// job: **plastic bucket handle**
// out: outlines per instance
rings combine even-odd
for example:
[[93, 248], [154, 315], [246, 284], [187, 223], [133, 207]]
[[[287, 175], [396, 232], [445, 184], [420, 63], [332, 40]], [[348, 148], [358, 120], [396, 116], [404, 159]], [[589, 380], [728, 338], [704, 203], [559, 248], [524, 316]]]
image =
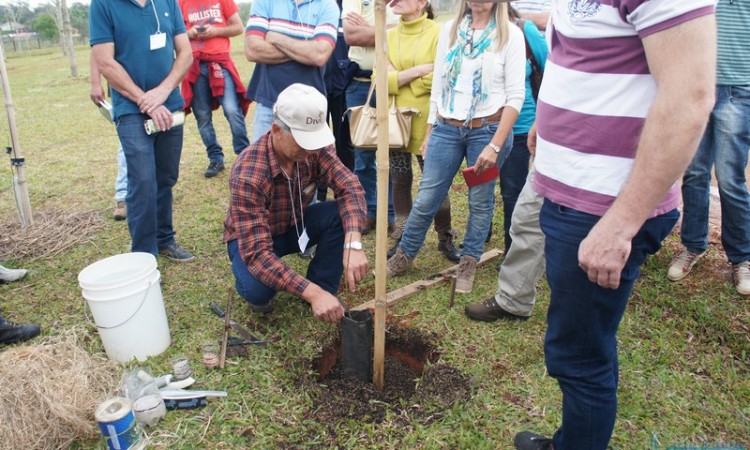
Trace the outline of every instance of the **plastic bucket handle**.
[[91, 319], [90, 315], [87, 309], [88, 303], [84, 298], [84, 313], [87, 321], [95, 326], [99, 329], [114, 329], [119, 327], [125, 324], [135, 317], [144, 305], [147, 298], [152, 287], [157, 281], [149, 281], [147, 287], [139, 305], [135, 311], [126, 319], [120, 323], [116, 325], [110, 326], [101, 326], [97, 324]]

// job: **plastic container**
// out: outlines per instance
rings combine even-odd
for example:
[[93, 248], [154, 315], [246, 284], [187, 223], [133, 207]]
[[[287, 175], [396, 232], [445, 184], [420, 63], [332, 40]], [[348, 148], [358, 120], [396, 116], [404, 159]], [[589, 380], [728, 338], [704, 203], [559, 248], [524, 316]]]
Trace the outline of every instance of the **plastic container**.
[[150, 356], [158, 355], [168, 348], [171, 342], [170, 334], [160, 286], [160, 274], [157, 269], [156, 258], [148, 253], [127, 253], [106, 258], [90, 265], [80, 272], [78, 278], [83, 297], [87, 302], [92, 314], [105, 350], [109, 358], [122, 362], [127, 362], [134, 358], [142, 362]]

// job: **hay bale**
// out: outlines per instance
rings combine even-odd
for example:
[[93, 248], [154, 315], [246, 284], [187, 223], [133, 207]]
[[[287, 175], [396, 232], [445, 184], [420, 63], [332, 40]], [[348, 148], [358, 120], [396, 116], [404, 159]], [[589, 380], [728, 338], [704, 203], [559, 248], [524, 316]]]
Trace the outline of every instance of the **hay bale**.
[[103, 355], [91, 356], [81, 346], [84, 331], [74, 330], [63, 335], [36, 342], [32, 345], [12, 347], [0, 352], [0, 449], [65, 449], [74, 441], [96, 438], [101, 435], [93, 415], [96, 406], [115, 392], [121, 371], [120, 365], [109, 360]]
[[30, 262], [40, 259], [50, 258], [59, 254], [74, 245], [90, 242], [105, 225], [100, 212], [92, 210], [86, 211], [79, 211], [53, 209], [34, 211], [34, 224], [24, 229], [15, 218], [10, 218], [4, 221], [0, 221], [0, 228], [5, 231], [0, 237], [0, 261], [15, 260], [23, 260]]

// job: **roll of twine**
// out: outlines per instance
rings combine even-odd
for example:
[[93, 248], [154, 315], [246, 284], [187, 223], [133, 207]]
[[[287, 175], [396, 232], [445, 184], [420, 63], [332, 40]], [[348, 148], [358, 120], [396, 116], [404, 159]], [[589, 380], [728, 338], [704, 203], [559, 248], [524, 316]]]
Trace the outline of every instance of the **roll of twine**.
[[209, 369], [216, 368], [219, 364], [219, 357], [216, 353], [210, 352], [204, 352], [203, 354], [202, 361], [205, 367]]
[[173, 367], [173, 381], [180, 381], [189, 377], [192, 375], [192, 369], [187, 359], [188, 358], [181, 358], [174, 362]]
[[135, 419], [130, 400], [120, 397], [115, 397], [104, 402], [98, 406], [95, 412], [95, 417], [109, 450], [127, 450], [134, 446], [141, 438], [140, 432], [135, 425]]

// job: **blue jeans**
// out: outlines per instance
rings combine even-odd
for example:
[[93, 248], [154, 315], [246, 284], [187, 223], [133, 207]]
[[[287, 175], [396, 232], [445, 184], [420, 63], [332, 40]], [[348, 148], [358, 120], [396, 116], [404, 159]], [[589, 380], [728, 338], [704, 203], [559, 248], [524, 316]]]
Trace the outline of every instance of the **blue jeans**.
[[500, 170], [500, 181], [501, 193], [503, 201], [503, 213], [504, 239], [505, 255], [507, 255], [512, 241], [510, 234], [510, 228], [514, 209], [519, 196], [526, 182], [529, 170], [530, 154], [527, 144], [527, 134], [514, 134], [512, 151], [503, 165]]
[[[377, 204], [377, 174], [376, 151], [368, 150], [362, 150], [354, 147], [354, 173], [358, 178], [360, 183], [365, 191], [365, 198], [367, 206], [367, 213], [369, 217], [376, 218]], [[349, 84], [346, 91], [346, 97], [347, 109], [365, 104], [371, 83], [353, 80]], [[392, 192], [392, 188], [389, 182], [388, 191], [388, 222], [392, 224], [395, 220], [395, 214], [393, 209]]]
[[[338, 290], [343, 270], [343, 254], [344, 232], [339, 213], [338, 204], [334, 201], [325, 201], [308, 206], [304, 211], [304, 221], [309, 239], [308, 248], [317, 244], [316, 252], [308, 267], [306, 278], [334, 296]], [[275, 295], [277, 291], [265, 285], [250, 273], [239, 252], [239, 245], [235, 239], [227, 243], [228, 255], [232, 264], [232, 271], [235, 277], [235, 286], [238, 293], [247, 301], [255, 305], [266, 305]], [[296, 227], [291, 227], [285, 234], [273, 236], [273, 252], [280, 258], [286, 255], [300, 252]]]
[[[193, 98], [191, 106], [196, 119], [199, 132], [209, 158], [210, 162], [223, 162], [224, 158], [222, 147], [218, 142], [212, 120], [212, 105], [213, 97], [210, 86], [208, 72], [208, 62], [200, 62], [200, 76], [193, 86]], [[224, 79], [224, 95], [217, 98], [222, 107], [224, 115], [228, 121], [232, 135], [233, 150], [237, 155], [249, 145], [245, 122], [245, 118], [240, 104], [234, 81], [231, 75], [226, 69], [222, 68]]]
[[747, 188], [745, 172], [748, 164], [748, 150], [750, 146], [750, 88], [733, 86], [717, 86], [715, 106], [710, 116], [706, 131], [698, 148], [696, 155], [683, 176], [682, 193], [684, 207], [681, 234], [682, 242], [689, 251], [699, 253], [707, 250], [711, 171], [714, 165], [720, 194], [721, 216], [721, 237], [723, 247], [730, 262], [736, 264], [750, 260], [750, 195]]
[[120, 143], [117, 155], [118, 170], [115, 185], [115, 195], [114, 197], [116, 201], [125, 201], [127, 194], [127, 165], [124, 151], [122, 146]]
[[580, 244], [600, 218], [545, 200], [540, 215], [540, 224], [545, 237], [546, 270], [551, 292], [544, 349], [546, 366], [551, 377], [557, 379], [563, 395], [562, 424], [553, 437], [554, 450], [604, 450], [607, 446], [613, 430], [617, 409], [618, 364], [616, 333], [633, 286], [640, 273], [640, 267], [648, 255], [656, 252], [677, 221], [680, 213], [674, 210], [646, 221], [632, 241], [632, 249], [622, 273], [619, 289], [607, 289], [589, 281], [588, 276], [578, 265], [578, 252]]
[[126, 199], [128, 211], [127, 218], [133, 252], [144, 252], [158, 255], [158, 250], [173, 243], [175, 234], [172, 222], [172, 187], [176, 184], [179, 173], [179, 165], [183, 141], [183, 125], [177, 126], [169, 130], [148, 135], [144, 131], [144, 123], [149, 117], [142, 114], [122, 115], [117, 121], [117, 132], [126, 157], [128, 190]]
[[[498, 127], [497, 123], [485, 124], [481, 127], [473, 129], [453, 126], [438, 121], [433, 127], [429, 140], [422, 177], [417, 196], [406, 223], [399, 247], [411, 258], [415, 258], [423, 243], [428, 229], [443, 200], [448, 193], [454, 177], [465, 158], [468, 166], [473, 166], [477, 158], [493, 137]], [[469, 188], [469, 214], [466, 233], [463, 242], [463, 254], [479, 259], [483, 253], [486, 238], [490, 229], [494, 206], [494, 181]], [[496, 163], [501, 167], [511, 151], [512, 134], [503, 145]]]
[[271, 129], [273, 115], [273, 111], [272, 107], [268, 107], [256, 102], [256, 106], [253, 124], [252, 136], [250, 142], [253, 143], [257, 142], [263, 135]]

